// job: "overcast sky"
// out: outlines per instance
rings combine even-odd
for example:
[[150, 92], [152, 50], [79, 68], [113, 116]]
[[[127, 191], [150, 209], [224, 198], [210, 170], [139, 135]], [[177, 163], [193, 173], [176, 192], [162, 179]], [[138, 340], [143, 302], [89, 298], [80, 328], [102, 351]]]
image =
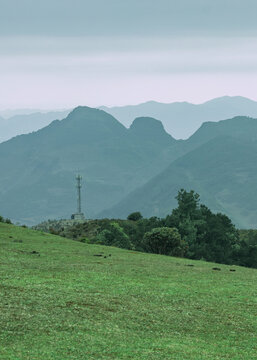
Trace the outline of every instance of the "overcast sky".
[[126, 0], [0, 0], [0, 109], [13, 108], [68, 108], [79, 105], [87, 105], [91, 106], [132, 104], [150, 100], [166, 102], [185, 101], [199, 103], [214, 97], [226, 95], [241, 95], [257, 100], [256, 86], [257, 82], [257, 0]]

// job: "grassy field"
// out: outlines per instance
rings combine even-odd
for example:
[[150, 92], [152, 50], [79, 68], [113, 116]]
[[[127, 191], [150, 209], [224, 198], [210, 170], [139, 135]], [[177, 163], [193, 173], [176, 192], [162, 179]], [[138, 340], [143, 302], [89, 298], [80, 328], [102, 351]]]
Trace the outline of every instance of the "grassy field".
[[[55, 236], [0, 223], [0, 360], [18, 360], [127, 359], [197, 359], [256, 359], [257, 349], [257, 270], [140, 253], [108, 247], [83, 244]], [[214, 266], [219, 267], [220, 271], [211, 270]]]

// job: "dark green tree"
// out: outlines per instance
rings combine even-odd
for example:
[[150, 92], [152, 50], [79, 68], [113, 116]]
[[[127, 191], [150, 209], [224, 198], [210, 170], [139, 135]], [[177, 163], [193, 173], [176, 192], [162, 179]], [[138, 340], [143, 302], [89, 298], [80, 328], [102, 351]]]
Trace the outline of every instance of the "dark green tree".
[[197, 230], [197, 234], [194, 243], [191, 243], [189, 250], [191, 257], [196, 259], [200, 259], [202, 258], [208, 261], [212, 261], [220, 263], [227, 263], [229, 264], [233, 262], [233, 255], [235, 247], [239, 244], [239, 238], [238, 231], [227, 216], [221, 213], [215, 214], [210, 211], [206, 206], [202, 205], [200, 207], [201, 221], [198, 222], [196, 226]]
[[232, 263], [234, 249], [238, 243], [238, 233], [235, 227], [227, 216], [219, 213], [217, 214], [212, 213], [210, 209], [204, 205], [200, 205], [200, 196], [192, 190], [189, 192], [181, 188], [176, 198], [178, 201], [178, 207], [172, 211], [172, 214], [166, 218], [166, 226], [176, 227], [186, 244], [186, 251], [185, 256], [194, 259], [206, 259], [204, 260], [225, 263]]
[[143, 218], [142, 214], [139, 212], [134, 212], [130, 214], [129, 214], [127, 218], [129, 220], [133, 221], [137, 221]]
[[171, 215], [167, 216], [165, 222], [166, 226], [173, 227], [177, 228], [183, 240], [186, 242], [188, 250], [189, 252], [190, 245], [194, 243], [196, 239], [197, 233], [197, 226], [201, 221], [201, 215], [199, 209], [200, 196], [192, 190], [188, 192], [182, 188], [178, 193], [176, 198], [178, 202], [178, 207], [172, 211]]
[[143, 240], [143, 248], [148, 252], [159, 254], [175, 256], [183, 256], [184, 249], [184, 245], [180, 235], [176, 228], [160, 227], [162, 228], [154, 228], [149, 232], [145, 233]]
[[129, 249], [131, 249], [131, 244], [130, 240], [128, 236], [124, 231], [122, 227], [116, 222], [111, 222], [107, 228], [103, 230], [96, 236], [95, 241], [96, 242], [104, 245], [115, 246], [122, 248]]

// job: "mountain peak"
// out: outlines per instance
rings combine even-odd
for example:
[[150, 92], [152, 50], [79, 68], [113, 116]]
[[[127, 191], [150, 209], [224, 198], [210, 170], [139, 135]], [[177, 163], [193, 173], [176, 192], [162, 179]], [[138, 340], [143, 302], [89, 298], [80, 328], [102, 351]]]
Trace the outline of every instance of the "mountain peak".
[[215, 98], [205, 102], [201, 105], [208, 104], [231, 104], [231, 103], [236, 105], [238, 106], [242, 104], [256, 103], [254, 101], [248, 98], [241, 96], [230, 96], [226, 95], [224, 96]]
[[167, 133], [164, 128], [162, 122], [154, 118], [150, 117], [137, 117], [133, 122], [130, 127], [129, 131], [134, 135], [142, 137], [146, 137], [153, 140], [160, 140], [165, 141], [165, 140], [170, 142], [173, 140], [172, 136]]
[[72, 110], [69, 114], [68, 117], [73, 117], [71, 118], [78, 117], [92, 115], [92, 114], [96, 115], [97, 114], [101, 114], [105, 111], [94, 108], [93, 108], [86, 106], [78, 106]]
[[102, 110], [85, 106], [78, 106], [72, 110], [64, 121], [69, 124], [75, 124], [83, 127], [86, 126], [89, 130], [88, 126], [93, 127], [96, 131], [101, 131], [105, 128], [110, 130], [114, 128], [123, 133], [126, 129], [117, 119], [110, 114]]
[[257, 119], [252, 118], [247, 116], [237, 116], [230, 119], [225, 120], [221, 120], [218, 122], [213, 122], [209, 121], [202, 124], [198, 130], [189, 138], [189, 142], [194, 143], [202, 143], [212, 139], [218, 136], [229, 136], [234, 138], [243, 139], [247, 139], [251, 141], [256, 141], [257, 133]]
[[161, 121], [156, 119], [152, 117], [136, 117], [132, 124], [130, 128], [132, 129], [136, 128], [141, 128], [145, 126], [155, 127], [164, 130], [163, 125]]

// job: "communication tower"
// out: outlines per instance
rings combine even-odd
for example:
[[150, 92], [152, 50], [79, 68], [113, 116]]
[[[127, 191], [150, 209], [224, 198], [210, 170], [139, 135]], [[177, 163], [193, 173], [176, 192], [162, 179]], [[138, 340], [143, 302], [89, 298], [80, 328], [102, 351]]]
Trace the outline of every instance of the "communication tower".
[[79, 173], [76, 177], [76, 181], [77, 195], [77, 211], [74, 215], [73, 213], [71, 217], [73, 220], [84, 220], [85, 218], [84, 214], [82, 213], [81, 206], [81, 193], [82, 181], [82, 177]]

